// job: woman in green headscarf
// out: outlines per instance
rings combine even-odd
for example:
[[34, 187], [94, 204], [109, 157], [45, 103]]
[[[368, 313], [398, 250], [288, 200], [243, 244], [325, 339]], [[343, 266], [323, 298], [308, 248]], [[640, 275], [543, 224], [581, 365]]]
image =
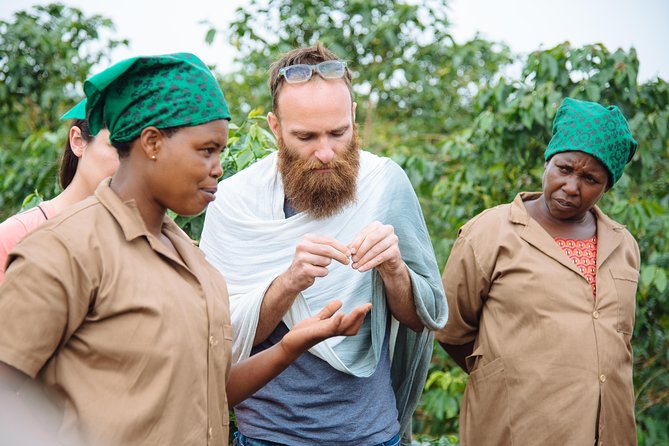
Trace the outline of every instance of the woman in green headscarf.
[[631, 334], [633, 330], [636, 288], [640, 261], [637, 243], [625, 227], [606, 216], [595, 204], [621, 178], [624, 166], [633, 158], [637, 145], [619, 108], [566, 98], [558, 110], [553, 124], [553, 135], [546, 151], [542, 193], [520, 193], [512, 203], [484, 211], [461, 228], [442, 277], [450, 309], [446, 327], [436, 335], [442, 346], [469, 375], [460, 415], [461, 445], [636, 445], [632, 372]]
[[[22, 431], [22, 417], [14, 393], [26, 374], [42, 385], [59, 410], [54, 421], [60, 443], [79, 442], [96, 445], [181, 445], [228, 444], [228, 408], [250, 395], [315, 343], [332, 336], [356, 334], [369, 307], [359, 307], [349, 314], [332, 316], [341, 304], [333, 301], [318, 316], [296, 325], [278, 346], [232, 367], [231, 361], [232, 332], [225, 281], [166, 213], [167, 208], [183, 215], [197, 215], [214, 199], [221, 170], [219, 155], [226, 145], [230, 115], [221, 90], [208, 68], [190, 53], [128, 59], [87, 80], [84, 87], [87, 97], [86, 112], [93, 134], [106, 127], [120, 156], [120, 167], [111, 179], [101, 184], [93, 196], [67, 210], [24, 239], [10, 255], [5, 280], [0, 289], [0, 408], [0, 436]], [[32, 443], [45, 444], [38, 429], [30, 429]]]

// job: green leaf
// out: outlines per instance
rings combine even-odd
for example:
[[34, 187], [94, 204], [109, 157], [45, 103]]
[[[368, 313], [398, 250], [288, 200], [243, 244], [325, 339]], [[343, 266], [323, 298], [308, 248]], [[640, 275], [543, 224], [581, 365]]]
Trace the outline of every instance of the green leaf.
[[641, 269], [640, 279], [641, 277], [641, 283], [645, 285], [649, 285], [652, 283], [655, 276], [656, 267], [653, 265], [644, 265]]
[[207, 32], [205, 38], [205, 42], [210, 45], [212, 44], [214, 40], [217, 33], [217, 30], [214, 28], [210, 28]]
[[20, 212], [24, 211], [37, 206], [44, 200], [42, 196], [36, 189], [34, 192], [26, 196], [23, 201], [21, 207]]
[[593, 83], [587, 83], [585, 86], [586, 93], [588, 100], [595, 102], [599, 101], [601, 97], [600, 91], [600, 87], [597, 85]]
[[656, 288], [660, 293], [664, 292], [667, 288], [667, 274], [665, 270], [664, 269], [660, 269], [658, 268], [656, 272], [655, 277], [654, 283]]

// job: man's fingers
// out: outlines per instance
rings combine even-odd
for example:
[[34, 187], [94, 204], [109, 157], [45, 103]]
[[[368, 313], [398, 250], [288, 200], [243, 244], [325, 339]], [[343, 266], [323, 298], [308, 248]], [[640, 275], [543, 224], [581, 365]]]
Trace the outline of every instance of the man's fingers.
[[348, 247], [353, 255], [358, 253], [362, 244], [367, 236], [369, 234], [381, 226], [381, 222], [375, 221], [363, 228], [355, 237], [352, 242], [349, 243]]
[[399, 250], [395, 254], [395, 249], [397, 246], [398, 237], [394, 236], [384, 238], [374, 245], [360, 257], [359, 255], [355, 257], [352, 267], [360, 270], [363, 266], [370, 265], [367, 269], [371, 269], [371, 267], [377, 266], [382, 263], [393, 258], [395, 255], [399, 255]]
[[333, 238], [327, 236], [314, 234], [307, 234], [304, 239], [316, 244], [329, 246], [342, 253], [343, 254], [347, 255], [349, 250], [347, 246], [343, 243]]
[[349, 244], [352, 254], [351, 258], [354, 263], [354, 268], [369, 262], [373, 258], [379, 255], [397, 244], [398, 238], [392, 225], [384, 225], [377, 221], [375, 221], [360, 232], [354, 241]]
[[311, 252], [302, 252], [298, 254], [295, 260], [297, 264], [302, 264], [311, 265], [319, 267], [327, 267], [331, 264], [332, 260], [330, 256], [323, 254], [318, 254]]
[[367, 256], [373, 249], [375, 247], [381, 243], [383, 243], [385, 238], [385, 234], [377, 230], [368, 234], [357, 249], [355, 253], [352, 257], [352, 260], [359, 262], [363, 257]]
[[343, 264], [348, 264], [348, 260], [350, 256], [350, 251], [347, 246], [335, 239], [325, 236], [309, 234], [297, 245], [297, 252], [302, 251], [336, 260], [337, 261]]

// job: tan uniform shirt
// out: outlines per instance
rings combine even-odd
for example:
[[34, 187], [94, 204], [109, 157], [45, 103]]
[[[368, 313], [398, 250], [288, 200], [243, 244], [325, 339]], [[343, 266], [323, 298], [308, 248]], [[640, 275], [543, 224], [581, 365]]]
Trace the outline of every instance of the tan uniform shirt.
[[87, 444], [120, 446], [139, 445], [225, 445], [228, 437], [228, 412], [225, 387], [231, 364], [232, 329], [230, 325], [228, 297], [224, 280], [172, 220], [165, 217], [162, 231], [172, 242], [181, 258], [176, 257], [156, 238], [147, 231], [133, 202], [123, 203], [105, 182], [98, 189], [95, 195], [58, 216], [24, 239], [10, 255], [6, 278], [0, 290], [0, 360], [30, 375], [52, 392], [63, 414], [58, 437], [67, 438], [81, 431]]
[[467, 360], [470, 374], [460, 413], [461, 445], [593, 445], [598, 428], [600, 445], [636, 445], [632, 373], [632, 350], [630, 342], [634, 322], [635, 298], [640, 261], [637, 244], [629, 232], [595, 207], [598, 240], [597, 263], [597, 299], [593, 299], [591, 287], [569, 258], [546, 231], [528, 215], [522, 201], [540, 195], [520, 193], [512, 203], [485, 211], [463, 226], [447, 263], [443, 278], [450, 311], [446, 327], [436, 335], [441, 342], [459, 345], [475, 340], [474, 352]]

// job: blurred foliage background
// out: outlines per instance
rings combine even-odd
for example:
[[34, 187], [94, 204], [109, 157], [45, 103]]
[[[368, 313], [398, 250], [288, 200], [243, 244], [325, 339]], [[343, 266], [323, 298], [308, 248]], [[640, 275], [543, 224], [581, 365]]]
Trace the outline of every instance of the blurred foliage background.
[[[669, 85], [661, 78], [639, 84], [637, 77], [639, 63], [635, 51], [612, 50], [597, 43], [577, 48], [565, 43], [521, 57], [513, 54], [506, 46], [477, 37], [457, 44], [449, 33], [448, 9], [443, 1], [406, 2], [397, 0], [273, 0], [268, 3], [252, 0], [238, 10], [231, 26], [221, 31], [212, 25], [205, 39], [212, 45], [225, 40], [237, 48], [236, 70], [218, 76], [234, 114], [229, 146], [221, 158], [227, 177], [273, 151], [276, 145], [263, 120], [271, 105], [266, 82], [268, 66], [281, 52], [319, 40], [346, 60], [353, 71], [359, 122], [365, 148], [393, 158], [405, 169], [420, 198], [440, 265], [444, 265], [460, 225], [487, 207], [511, 201], [519, 190], [540, 190], [543, 151], [550, 138], [552, 120], [562, 99], [566, 96], [620, 106], [640, 146], [621, 181], [599, 202], [603, 210], [616, 220], [626, 225], [639, 242], [642, 258], [634, 338], [636, 410], [640, 445], [669, 444], [669, 290], [666, 283], [669, 269], [669, 134]], [[57, 164], [68, 129], [56, 119], [81, 96], [81, 84], [95, 65], [108, 60], [111, 49], [128, 41], [101, 37], [113, 34], [113, 22], [101, 16], [85, 16], [78, 10], [53, 3], [17, 13], [9, 21], [0, 21], [0, 221], [20, 209], [28, 196], [28, 206], [58, 193]], [[436, 346], [431, 370], [415, 420], [415, 444], [436, 445], [457, 444], [459, 405], [467, 376]], [[202, 216], [176, 219], [196, 240], [202, 228]]]

